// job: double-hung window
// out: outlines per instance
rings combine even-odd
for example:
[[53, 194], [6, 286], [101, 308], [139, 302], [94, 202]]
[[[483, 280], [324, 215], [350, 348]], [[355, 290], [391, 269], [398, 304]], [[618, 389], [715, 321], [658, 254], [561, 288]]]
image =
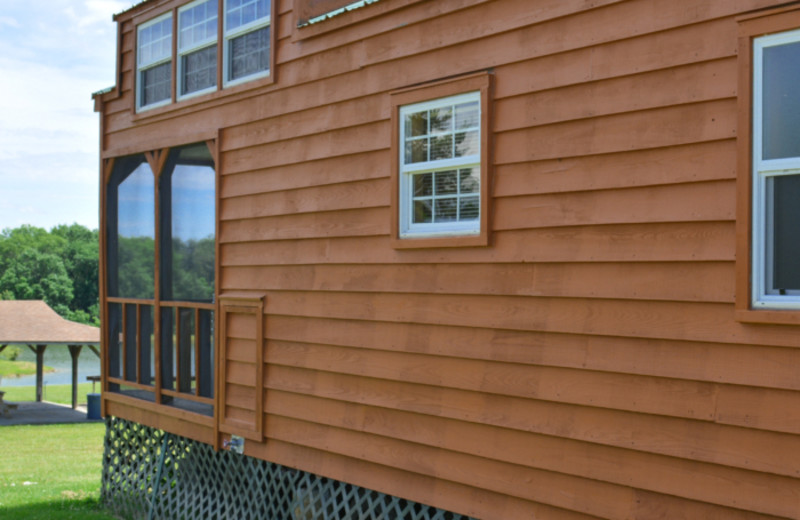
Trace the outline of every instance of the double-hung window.
[[218, 23], [218, 0], [200, 0], [189, 4], [179, 9], [178, 14], [178, 95], [179, 99], [215, 90], [217, 83], [217, 45]]
[[164, 15], [142, 24], [138, 27], [137, 38], [137, 78], [136, 101], [137, 109], [146, 109], [153, 108], [167, 104], [171, 101], [172, 85], [172, 16], [170, 12]]
[[751, 274], [752, 278], [751, 303], [754, 309], [800, 309], [800, 29], [756, 38], [753, 42], [752, 197]]
[[401, 200], [401, 237], [444, 234], [477, 234], [480, 230], [480, 96], [478, 91], [427, 102], [404, 106], [400, 109], [400, 133], [402, 141], [400, 186]]
[[392, 174], [393, 180], [392, 212], [393, 244], [396, 248], [481, 246], [488, 245], [489, 179], [489, 133], [490, 73], [478, 73], [467, 76], [409, 88], [392, 93], [392, 120], [394, 129]]
[[266, 76], [270, 74], [270, 62], [271, 0], [225, 0], [224, 33], [224, 65], [223, 78], [226, 86], [257, 78]]

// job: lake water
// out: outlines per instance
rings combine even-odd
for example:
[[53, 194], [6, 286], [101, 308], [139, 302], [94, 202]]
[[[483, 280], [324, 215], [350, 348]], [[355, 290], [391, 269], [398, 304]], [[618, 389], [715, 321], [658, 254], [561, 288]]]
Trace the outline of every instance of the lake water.
[[[71, 358], [68, 347], [64, 345], [47, 346], [44, 355], [44, 365], [51, 367], [56, 371], [43, 374], [44, 385], [52, 385], [71, 384]], [[84, 346], [80, 354], [78, 364], [78, 383], [87, 383], [86, 376], [100, 376], [100, 360], [89, 348]], [[1, 378], [0, 386], [33, 386], [36, 382], [35, 374], [16, 378]], [[21, 352], [18, 359], [35, 363], [36, 359], [35, 354], [26, 346], [21, 346]]]

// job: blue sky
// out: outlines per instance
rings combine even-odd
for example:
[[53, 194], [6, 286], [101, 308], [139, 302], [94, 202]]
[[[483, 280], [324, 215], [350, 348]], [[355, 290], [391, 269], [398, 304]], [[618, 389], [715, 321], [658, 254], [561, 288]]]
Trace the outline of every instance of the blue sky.
[[93, 112], [91, 93], [114, 85], [116, 27], [111, 16], [137, 3], [131, 0], [0, 0], [0, 229], [29, 224], [49, 229], [58, 224], [78, 223], [94, 229], [98, 227], [98, 115]]

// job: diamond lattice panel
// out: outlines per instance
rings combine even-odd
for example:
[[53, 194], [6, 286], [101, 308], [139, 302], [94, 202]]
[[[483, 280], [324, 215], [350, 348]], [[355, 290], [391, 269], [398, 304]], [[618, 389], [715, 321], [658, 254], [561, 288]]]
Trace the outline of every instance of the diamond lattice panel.
[[105, 505], [120, 517], [132, 520], [200, 520], [472, 520], [467, 517], [349, 484], [226, 451], [216, 452], [210, 446], [117, 418], [107, 418], [101, 494]]

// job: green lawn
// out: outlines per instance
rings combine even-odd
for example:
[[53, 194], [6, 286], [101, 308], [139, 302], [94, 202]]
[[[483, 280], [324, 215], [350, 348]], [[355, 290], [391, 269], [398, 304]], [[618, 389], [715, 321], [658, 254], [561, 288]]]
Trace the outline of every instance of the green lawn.
[[[72, 405], [72, 386], [68, 384], [66, 385], [48, 385], [43, 389], [44, 395], [44, 400], [55, 403]], [[10, 402], [31, 401], [35, 401], [35, 386], [0, 386], [0, 390], [6, 392], [4, 400]], [[78, 404], [87, 404], [86, 394], [92, 392], [92, 383], [79, 383], [78, 388]], [[98, 393], [101, 388], [98, 383], [95, 388]]]
[[105, 427], [103, 423], [84, 423], [80, 424], [21, 426], [0, 426], [0, 518], [7, 520], [111, 520], [117, 518], [103, 510], [99, 503], [103, 441]]
[[[5, 377], [10, 377], [36, 374], [36, 364], [28, 361], [12, 361], [0, 359], [0, 378]], [[53, 371], [52, 367], [43, 366], [43, 372], [49, 372]]]

